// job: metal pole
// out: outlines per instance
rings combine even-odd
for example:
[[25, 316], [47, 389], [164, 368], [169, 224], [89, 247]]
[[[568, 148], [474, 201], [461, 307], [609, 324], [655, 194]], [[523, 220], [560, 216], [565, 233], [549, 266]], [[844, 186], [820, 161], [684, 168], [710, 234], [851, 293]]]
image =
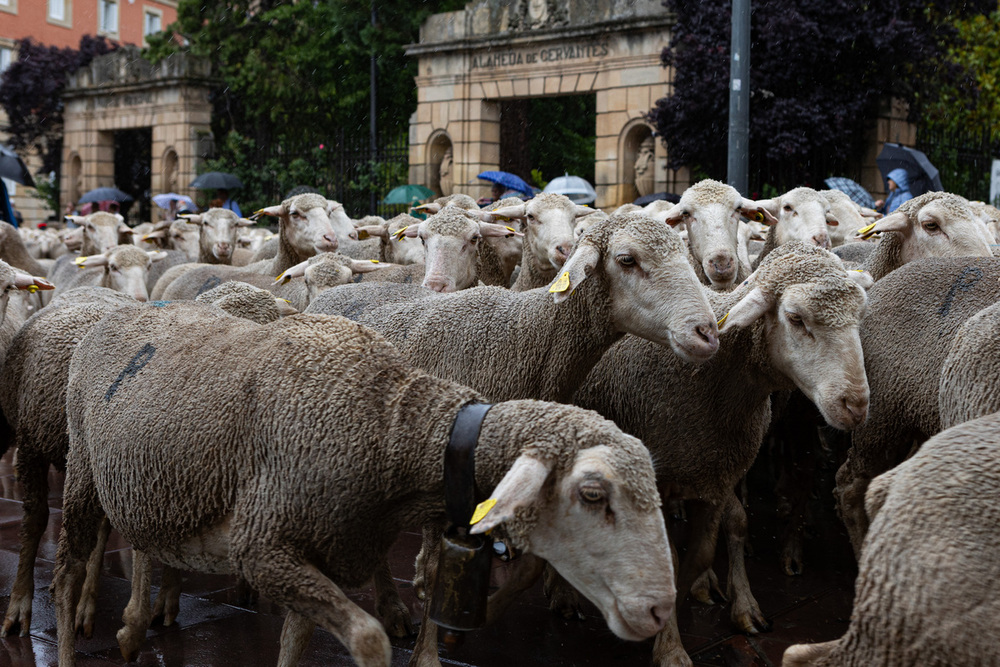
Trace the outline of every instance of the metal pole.
[[732, 16], [730, 92], [727, 178], [727, 182], [746, 197], [748, 187], [749, 131], [750, 63], [750, 0], [733, 0]]
[[[376, 61], [375, 46], [374, 41], [371, 47], [370, 64], [370, 165], [371, 171], [370, 208], [370, 214], [377, 214], [377, 187], [375, 181], [377, 150], [377, 133], [376, 110], [377, 101], [376, 92]], [[376, 17], [375, 0], [371, 1], [371, 24], [374, 30], [376, 23]]]

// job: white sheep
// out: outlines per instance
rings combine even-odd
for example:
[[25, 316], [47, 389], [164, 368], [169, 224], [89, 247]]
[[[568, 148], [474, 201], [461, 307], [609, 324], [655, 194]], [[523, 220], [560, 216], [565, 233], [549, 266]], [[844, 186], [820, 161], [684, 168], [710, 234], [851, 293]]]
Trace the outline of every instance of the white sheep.
[[872, 209], [858, 205], [845, 193], [839, 190], [823, 190], [818, 193], [825, 198], [830, 205], [830, 217], [838, 223], [834, 225], [827, 224], [832, 248], [838, 247], [856, 240], [855, 235], [857, 231], [878, 219], [881, 215]]
[[819, 644], [794, 645], [785, 650], [782, 667], [867, 667], [873, 665], [916, 667], [928, 665], [1000, 665], [1000, 647], [996, 640], [1000, 606], [1000, 532], [1000, 414], [995, 413], [949, 428], [930, 439], [910, 459], [871, 481], [864, 503], [871, 529], [862, 549], [850, 626], [840, 639]]
[[[474, 391], [414, 369], [381, 336], [344, 318], [297, 315], [261, 327], [197, 303], [179, 302], [159, 307], [122, 308], [101, 320], [78, 345], [71, 363], [67, 397], [70, 445], [63, 510], [64, 521], [54, 578], [60, 664], [72, 666], [76, 600], [97, 529], [104, 516], [136, 547], [132, 594], [118, 638], [125, 659], [134, 659], [149, 624], [149, 556], [184, 569], [239, 573], [271, 600], [288, 608], [279, 664], [295, 664], [317, 623], [343, 642], [358, 665], [389, 667], [391, 648], [382, 626], [342, 593], [371, 579], [402, 526], [419, 525], [438, 535], [444, 527], [442, 455], [459, 407], [480, 398]], [[649, 456], [639, 441], [620, 432], [612, 423], [577, 407], [534, 401], [510, 401], [494, 405], [483, 421], [476, 452], [476, 485], [497, 502], [471, 531], [478, 534], [503, 525], [516, 546], [547, 559], [598, 606], [616, 635], [637, 641], [661, 629], [674, 601], [671, 561]], [[177, 491], [149, 502], [152, 480], [174, 479]], [[132, 416], [152, 399], [165, 408], [158, 419], [135, 420]], [[214, 423], [216, 437], [204, 439], [204, 424]], [[425, 617], [424, 634], [433, 638], [435, 625]], [[430, 575], [436, 570], [437, 553], [427, 560]]]
[[810, 243], [829, 250], [831, 245], [828, 227], [839, 224], [831, 214], [830, 202], [817, 191], [807, 187], [798, 187], [775, 198], [756, 201], [756, 205], [771, 215], [764, 221], [771, 226], [763, 247], [756, 260], [755, 268], [774, 248], [794, 240]]
[[424, 245], [398, 235], [400, 229], [420, 224], [421, 220], [407, 214], [400, 214], [390, 219], [377, 223], [368, 223], [358, 227], [359, 238], [370, 237], [377, 239], [378, 250], [374, 257], [367, 257], [367, 259], [377, 259], [381, 262], [403, 265], [424, 264], [425, 258]]
[[73, 261], [78, 273], [65, 279], [57, 285], [54, 293], [55, 297], [66, 291], [83, 286], [99, 286], [123, 293], [139, 301], [147, 301], [149, 297], [146, 280], [148, 271], [152, 263], [163, 259], [167, 254], [159, 251], [143, 251], [133, 245], [119, 245], [99, 254], [78, 257]]
[[[695, 370], [661, 346], [629, 335], [615, 345], [600, 359], [574, 397], [575, 404], [594, 409], [643, 440], [656, 462], [658, 483], [666, 500], [685, 499], [698, 511], [688, 549], [679, 574], [679, 603], [712, 563], [719, 524], [724, 521], [730, 559], [729, 580], [732, 619], [742, 631], [753, 633], [769, 628], [749, 587], [743, 555], [747, 530], [746, 515], [733, 490], [754, 461], [771, 418], [771, 393], [798, 387], [818, 406], [828, 423], [843, 430], [855, 427], [866, 418], [869, 396], [858, 326], [867, 300], [857, 272], [846, 271], [838, 258], [824, 250], [795, 240], [773, 251], [747, 281], [731, 292], [706, 291], [721, 322], [719, 352]], [[673, 620], [654, 646], [654, 665], [690, 665]]]

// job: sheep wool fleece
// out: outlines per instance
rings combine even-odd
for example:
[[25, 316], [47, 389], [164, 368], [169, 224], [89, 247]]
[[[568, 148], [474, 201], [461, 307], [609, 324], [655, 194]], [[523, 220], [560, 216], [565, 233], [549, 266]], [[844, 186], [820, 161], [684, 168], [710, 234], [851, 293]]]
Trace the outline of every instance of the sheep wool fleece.
[[[286, 603], [299, 584], [293, 563], [309, 562], [342, 588], [365, 584], [403, 526], [443, 524], [443, 455], [455, 415], [462, 404], [480, 398], [472, 390], [415, 369], [378, 333], [338, 316], [295, 315], [261, 327], [197, 303], [174, 303], [108, 315], [80, 344], [72, 362], [67, 401], [71, 447], [60, 558], [86, 559], [100, 510], [132, 545], [174, 566], [205, 571], [238, 571], [263, 594]], [[571, 465], [576, 451], [602, 444], [614, 448], [613, 466], [639, 505], [656, 507], [659, 503], [648, 455], [642, 444], [596, 414], [570, 406], [532, 401], [514, 401], [495, 405], [484, 422], [477, 451], [476, 483], [480, 496], [496, 486], [521, 452], [556, 461], [555, 471]], [[511, 521], [511, 536], [522, 546], [533, 517], [530, 510]], [[150, 503], [146, 498], [153, 479], [177, 491]], [[226, 548], [212, 555], [203, 550], [200, 537], [219, 536]], [[133, 417], [141, 405], [158, 406], [144, 420]]]

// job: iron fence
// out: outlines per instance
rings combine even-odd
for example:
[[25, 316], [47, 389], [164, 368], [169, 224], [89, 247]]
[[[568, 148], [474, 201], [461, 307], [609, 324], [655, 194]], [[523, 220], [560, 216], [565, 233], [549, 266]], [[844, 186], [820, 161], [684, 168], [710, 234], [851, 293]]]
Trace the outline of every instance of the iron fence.
[[918, 132], [916, 148], [924, 152], [932, 164], [938, 168], [943, 187], [946, 191], [959, 194], [971, 200], [987, 201], [989, 196], [991, 163], [993, 159], [1000, 159], [1000, 132], [986, 128], [979, 131], [961, 132], [937, 131], [921, 128]]

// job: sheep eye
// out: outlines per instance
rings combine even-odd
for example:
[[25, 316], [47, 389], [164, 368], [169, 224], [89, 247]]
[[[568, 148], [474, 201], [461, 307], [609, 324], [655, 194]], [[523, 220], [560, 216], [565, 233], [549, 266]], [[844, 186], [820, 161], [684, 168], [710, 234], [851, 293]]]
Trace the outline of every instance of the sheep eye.
[[585, 503], [594, 504], [599, 503], [605, 500], [606, 495], [604, 489], [598, 486], [583, 486], [579, 492], [580, 497]]
[[471, 243], [474, 245], [478, 243], [481, 238], [480, 236], [473, 236], [471, 239]]
[[635, 266], [636, 262], [635, 258], [628, 254], [621, 254], [616, 257], [616, 261], [621, 265], [625, 267], [630, 267]]
[[791, 206], [787, 204], [783, 206], [783, 210], [786, 211], [790, 212], [793, 210]]
[[801, 316], [795, 313], [788, 312], [786, 315], [787, 319], [795, 326], [803, 326], [803, 321]]
[[940, 226], [937, 223], [931, 222], [923, 224], [923, 226], [926, 231], [931, 233], [936, 232], [940, 230]]

